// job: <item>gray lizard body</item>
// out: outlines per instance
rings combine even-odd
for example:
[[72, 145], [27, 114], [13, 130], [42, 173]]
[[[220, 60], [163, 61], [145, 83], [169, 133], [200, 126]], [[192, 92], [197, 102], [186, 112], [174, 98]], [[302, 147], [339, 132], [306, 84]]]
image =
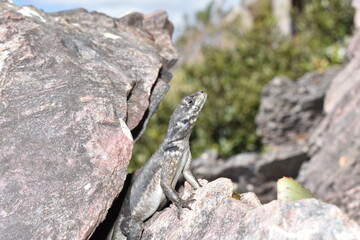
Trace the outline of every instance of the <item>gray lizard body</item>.
[[143, 222], [154, 214], [157, 210], [165, 205], [168, 199], [172, 201], [177, 207], [180, 213], [183, 208], [191, 208], [187, 205], [194, 199], [181, 199], [178, 194], [174, 189], [181, 173], [183, 173], [185, 180], [189, 182], [194, 189], [200, 188], [200, 184], [190, 171], [191, 155], [189, 143], [190, 136], [198, 116], [206, 100], [207, 94], [202, 90], [182, 99], [172, 115], [169, 124], [168, 130], [165, 139], [157, 150], [147, 162], [135, 178], [127, 193], [118, 218], [114, 226], [112, 240], [117, 240], [124, 239], [124, 235], [130, 240], [140, 239], [144, 226]]

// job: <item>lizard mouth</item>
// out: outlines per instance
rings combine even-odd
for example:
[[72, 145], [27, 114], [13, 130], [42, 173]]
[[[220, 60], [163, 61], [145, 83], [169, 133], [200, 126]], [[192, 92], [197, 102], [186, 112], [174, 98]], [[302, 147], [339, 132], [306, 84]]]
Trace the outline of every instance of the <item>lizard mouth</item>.
[[196, 92], [189, 96], [194, 96], [195, 97], [196, 96], [203, 99], [204, 100], [206, 100], [207, 96], [207, 93], [205, 91], [201, 90], [201, 91]]
[[197, 114], [200, 112], [206, 101], [207, 97], [207, 93], [204, 91], [200, 91], [196, 92], [191, 95], [194, 99], [195, 101], [193, 109], [194, 109], [194, 113]]

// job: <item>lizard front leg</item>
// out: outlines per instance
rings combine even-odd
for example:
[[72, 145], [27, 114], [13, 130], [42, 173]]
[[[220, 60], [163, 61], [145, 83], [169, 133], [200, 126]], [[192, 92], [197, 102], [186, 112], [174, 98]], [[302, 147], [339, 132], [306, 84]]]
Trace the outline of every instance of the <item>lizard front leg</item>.
[[190, 167], [191, 167], [192, 156], [189, 148], [185, 153], [184, 155], [187, 159], [186, 158], [186, 163], [183, 172], [183, 174], [186, 180], [194, 189], [197, 189], [202, 186], [201, 185], [197, 179], [193, 174], [191, 171]]
[[164, 153], [164, 165], [161, 171], [161, 174], [160, 185], [166, 197], [173, 202], [178, 209], [178, 216], [179, 218], [183, 207], [184, 208], [187, 208], [191, 210], [189, 204], [194, 201], [191, 196], [190, 198], [186, 199], [181, 199], [179, 195], [172, 186], [173, 181], [176, 175], [177, 167], [176, 167], [181, 156], [181, 152], [175, 151], [170, 151], [172, 152], [168, 152]]

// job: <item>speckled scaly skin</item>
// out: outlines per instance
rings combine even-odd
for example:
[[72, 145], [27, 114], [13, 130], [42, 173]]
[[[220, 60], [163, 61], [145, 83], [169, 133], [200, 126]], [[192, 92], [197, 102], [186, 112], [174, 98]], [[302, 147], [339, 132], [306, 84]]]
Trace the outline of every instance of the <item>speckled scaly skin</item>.
[[118, 218], [113, 228], [112, 240], [116, 240], [125, 239], [124, 235], [130, 240], [136, 240], [141, 238], [142, 233], [144, 226], [144, 221], [150, 217], [169, 200], [173, 202], [177, 207], [180, 215], [182, 208], [190, 208], [188, 204], [193, 200], [192, 198], [186, 199], [181, 199], [174, 188], [182, 172], [186, 181], [190, 183], [192, 187], [196, 189], [201, 186], [190, 170], [191, 156], [189, 141], [190, 136], [198, 116], [207, 98], [207, 94], [203, 91], [199, 91], [182, 99], [172, 115], [169, 124], [168, 130], [165, 138], [158, 149], [147, 162], [136, 177], [127, 193]]

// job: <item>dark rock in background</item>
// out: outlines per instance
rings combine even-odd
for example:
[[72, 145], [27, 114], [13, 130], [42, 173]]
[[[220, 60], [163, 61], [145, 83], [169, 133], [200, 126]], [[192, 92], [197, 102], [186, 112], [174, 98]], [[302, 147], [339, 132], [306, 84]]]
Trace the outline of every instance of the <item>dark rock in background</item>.
[[[282, 240], [295, 239], [299, 240], [308, 239], [316, 239], [339, 240], [337, 239], [356, 240], [360, 235], [360, 229], [355, 222], [351, 220], [339, 210], [336, 206], [324, 203], [315, 199], [306, 199], [294, 202], [286, 201], [273, 201], [267, 204], [261, 205], [255, 194], [251, 193], [240, 194], [240, 200], [232, 198], [233, 190], [232, 182], [229, 179], [221, 178], [211, 182], [201, 181], [203, 187], [196, 190], [194, 197], [197, 200], [190, 204], [192, 210], [184, 209], [179, 220], [177, 216], [177, 209], [173, 204], [168, 208], [155, 214], [146, 224], [142, 239], [224, 239], [228, 240], [237, 239], [271, 239]], [[186, 184], [183, 198], [188, 197], [193, 191], [190, 186]]]
[[284, 176], [293, 177], [293, 178], [297, 177], [300, 168], [303, 162], [308, 161], [306, 146], [299, 144], [297, 145], [283, 145], [276, 147], [271, 148], [264, 154], [261, 157], [256, 163], [256, 173], [260, 176], [265, 180], [276, 180]]
[[[197, 158], [193, 159], [192, 166], [192, 171], [198, 178], [207, 180], [212, 181], [216, 179], [222, 177], [230, 178], [235, 185], [235, 191], [240, 192], [249, 192], [249, 191], [257, 193], [261, 192], [265, 189], [262, 187], [257, 188], [263, 182], [256, 173], [255, 168], [256, 161], [262, 156], [256, 153], [243, 153], [233, 156], [228, 159], [222, 159], [218, 157], [218, 151], [214, 150], [209, 150], [204, 153]], [[263, 194], [261, 197], [265, 196], [267, 194]]]
[[295, 81], [282, 77], [275, 77], [263, 90], [260, 108], [256, 119], [257, 125], [257, 135], [261, 137], [264, 144], [269, 145], [291, 144], [304, 143], [311, 132], [323, 118], [323, 104], [325, 92], [332, 80], [340, 69], [339, 67], [329, 69], [321, 73], [308, 73], [299, 79]]
[[168, 70], [174, 63], [177, 55], [171, 43], [172, 26], [164, 12], [157, 12], [151, 15], [135, 13], [120, 19], [115, 19], [96, 12], [90, 13], [81, 9], [49, 14], [45, 13], [30, 6], [19, 7], [6, 2], [0, 4], [0, 204], [0, 239], [87, 239], [106, 215], [108, 209], [122, 188], [133, 146], [131, 130], [134, 138], [140, 135], [148, 119], [167, 90], [171, 75]]
[[237, 181], [239, 177], [248, 174], [254, 175], [253, 174], [255, 162], [258, 158], [258, 154], [254, 153], [245, 153], [234, 156], [226, 160], [218, 158], [218, 151], [214, 150], [209, 150], [204, 153], [197, 158], [193, 160], [192, 167], [193, 171], [198, 178], [206, 179], [211, 181], [217, 179], [218, 177], [225, 176], [233, 180], [233, 181]]
[[233, 156], [227, 159], [218, 158], [217, 150], [210, 150], [193, 160], [192, 168], [194, 173], [197, 177], [212, 181], [220, 177], [225, 177], [231, 179], [236, 185], [236, 191], [241, 193], [246, 192], [254, 192], [259, 198], [262, 203], [270, 202], [276, 198], [276, 180], [284, 176], [296, 178], [302, 163], [309, 159], [306, 153], [306, 147], [303, 145], [283, 145], [270, 148], [265, 154], [249, 153], [241, 153]]

